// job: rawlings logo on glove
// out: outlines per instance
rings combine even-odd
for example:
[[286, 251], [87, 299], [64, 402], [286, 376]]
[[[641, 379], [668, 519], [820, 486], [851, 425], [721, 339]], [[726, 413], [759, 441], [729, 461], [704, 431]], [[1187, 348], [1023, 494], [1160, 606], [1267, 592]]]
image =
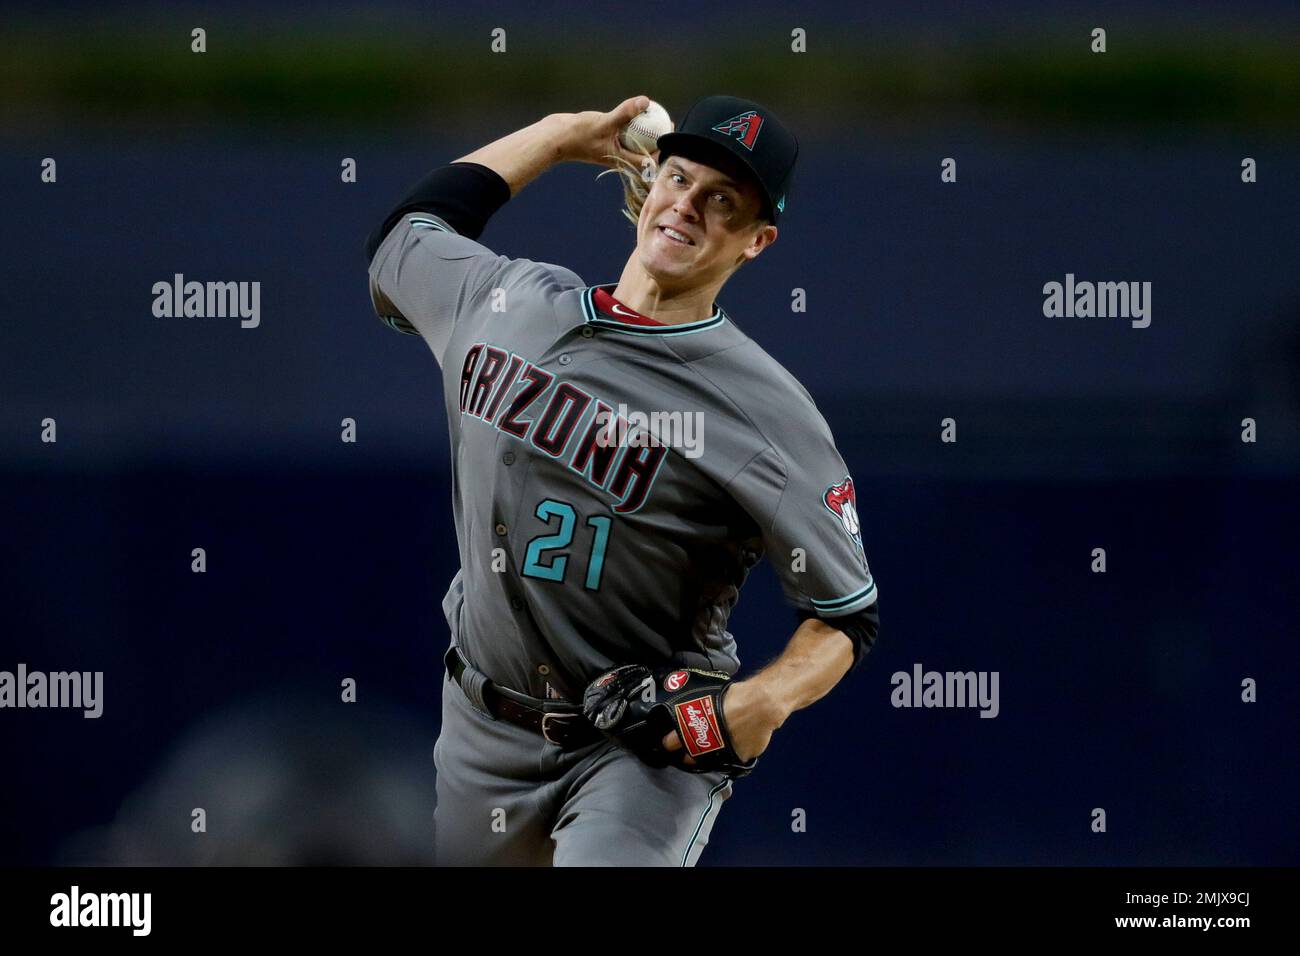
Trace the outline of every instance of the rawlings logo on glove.
[[686, 747], [692, 757], [718, 749], [724, 746], [718, 722], [713, 710], [712, 697], [705, 696], [688, 702], [675, 704], [675, 708], [679, 728], [689, 729], [690, 733], [684, 734], [679, 731]]
[[[738, 777], [751, 772], [758, 759], [742, 762], [731, 745], [724, 718], [723, 699], [732, 679], [725, 673], [688, 668], [654, 671], [642, 665], [624, 665], [597, 677], [588, 685], [583, 698], [583, 713], [601, 731], [654, 767], [674, 766], [690, 772], [701, 773], [721, 770]], [[663, 737], [675, 730], [684, 744], [683, 751], [670, 752], [663, 747]], [[683, 758], [689, 754], [694, 763], [686, 763]]]

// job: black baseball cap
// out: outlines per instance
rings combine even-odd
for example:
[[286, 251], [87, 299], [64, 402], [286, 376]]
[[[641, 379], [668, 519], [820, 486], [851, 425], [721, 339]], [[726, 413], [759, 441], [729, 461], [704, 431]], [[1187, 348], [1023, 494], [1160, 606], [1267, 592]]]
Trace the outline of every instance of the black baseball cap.
[[787, 194], [798, 154], [798, 143], [795, 137], [771, 111], [754, 101], [718, 94], [701, 99], [690, 107], [675, 131], [659, 136], [657, 143], [660, 162], [675, 154], [704, 163], [721, 152], [736, 158], [757, 179], [766, 200], [766, 213], [773, 222], [785, 211]]

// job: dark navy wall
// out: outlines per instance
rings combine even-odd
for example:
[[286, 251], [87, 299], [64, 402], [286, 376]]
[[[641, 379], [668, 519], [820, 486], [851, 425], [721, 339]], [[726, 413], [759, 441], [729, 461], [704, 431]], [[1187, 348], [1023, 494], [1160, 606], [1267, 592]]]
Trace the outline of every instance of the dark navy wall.
[[[856, 479], [867, 547], [881, 590], [882, 640], [864, 666], [822, 703], [792, 718], [721, 816], [705, 863], [1049, 864], [1294, 863], [1300, 828], [1295, 819], [1297, 504], [1297, 183], [1278, 172], [1295, 144], [1251, 143], [1266, 175], [1252, 188], [1237, 181], [1240, 143], [1226, 138], [1015, 137], [974, 129], [808, 138], [798, 197], [776, 246], [724, 291], [723, 305], [806, 384], [831, 424]], [[32, 180], [36, 155], [60, 156], [59, 186], [6, 189], [5, 255], [0, 258], [0, 510], [5, 548], [0, 666], [105, 671], [105, 717], [33, 711], [2, 713], [4, 861], [202, 861], [188, 836], [188, 810], [206, 798], [247, 825], [242, 844], [213, 827], [216, 859], [311, 860], [415, 859], [426, 852], [443, 628], [438, 603], [455, 566], [446, 430], [435, 364], [422, 342], [387, 331], [368, 311], [362, 241], [377, 216], [427, 167], [465, 152], [474, 142], [362, 134], [290, 141], [235, 131], [162, 139], [121, 133], [0, 141], [0, 181]], [[550, 173], [505, 208], [484, 236], [500, 252], [562, 262], [593, 282], [615, 279], [631, 241], [612, 183], [569, 167]], [[1000, 671], [1001, 716], [891, 708], [889, 675], [919, 662], [932, 669]], [[262, 326], [243, 331], [234, 320], [153, 318], [151, 285], [179, 271], [192, 279], [261, 281]], [[1044, 319], [1041, 285], [1065, 277], [1153, 282], [1153, 325], [1140, 331], [1117, 319]], [[746, 589], [734, 626], [749, 667], [774, 656], [791, 630], [773, 576], [762, 570]], [[334, 703], [342, 676], [358, 679], [361, 701], [343, 718]], [[938, 158], [961, 155], [959, 184], [939, 185]], [[360, 182], [338, 182], [341, 157], [358, 158]], [[1089, 811], [1108, 809], [1106, 838], [1088, 832]], [[57, 446], [36, 439], [45, 416], [59, 420]], [[939, 420], [958, 419], [958, 443], [939, 443]], [[337, 440], [343, 416], [358, 420], [357, 445]], [[1244, 677], [1260, 681], [1259, 704], [1239, 702]], [[1109, 572], [1090, 574], [1090, 550], [1107, 548]], [[208, 549], [208, 574], [187, 570], [195, 546]], [[1238, 441], [1245, 416], [1258, 419], [1259, 443]], [[791, 288], [807, 289], [808, 313], [790, 313]], [[807, 833], [790, 832], [793, 809], [807, 810]]]

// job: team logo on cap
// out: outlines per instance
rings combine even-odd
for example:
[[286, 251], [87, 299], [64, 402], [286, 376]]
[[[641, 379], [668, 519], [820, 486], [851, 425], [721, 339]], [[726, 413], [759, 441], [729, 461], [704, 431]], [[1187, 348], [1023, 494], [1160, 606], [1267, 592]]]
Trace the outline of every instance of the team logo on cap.
[[856, 505], [856, 494], [852, 478], [846, 475], [841, 481], [827, 488], [823, 496], [823, 502], [827, 509], [838, 518], [844, 531], [855, 543], [865, 563], [865, 554], [862, 541], [860, 523]]
[[762, 116], [754, 110], [750, 110], [729, 119], [713, 127], [712, 130], [736, 139], [746, 148], [752, 151], [764, 121]]

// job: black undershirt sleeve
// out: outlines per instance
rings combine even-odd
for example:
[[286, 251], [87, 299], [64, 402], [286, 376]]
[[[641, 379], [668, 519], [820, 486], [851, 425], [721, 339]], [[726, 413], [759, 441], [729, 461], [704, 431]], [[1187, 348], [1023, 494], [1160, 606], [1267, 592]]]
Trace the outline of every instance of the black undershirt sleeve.
[[854, 660], [849, 672], [855, 671], [874, 644], [879, 630], [878, 599], [868, 607], [849, 615], [832, 618], [823, 618], [810, 610], [797, 609], [796, 613], [799, 624], [809, 618], [814, 617], [844, 633], [853, 643]]
[[511, 198], [508, 184], [493, 170], [478, 163], [452, 163], [435, 169], [422, 178], [409, 193], [370, 235], [365, 244], [368, 259], [372, 259], [383, 240], [401, 217], [411, 212], [425, 212], [438, 216], [459, 234], [475, 240], [480, 236], [489, 218]]

